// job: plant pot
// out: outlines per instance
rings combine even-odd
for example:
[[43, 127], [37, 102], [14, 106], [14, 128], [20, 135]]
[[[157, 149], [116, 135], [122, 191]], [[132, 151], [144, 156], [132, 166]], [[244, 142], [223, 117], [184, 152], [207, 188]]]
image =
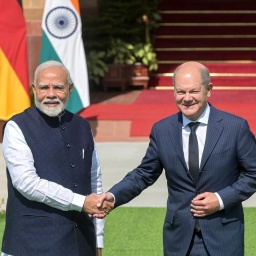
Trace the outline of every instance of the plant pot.
[[142, 87], [147, 90], [149, 81], [148, 70], [147, 66], [146, 66], [142, 63], [136, 63], [132, 65], [129, 65], [128, 76], [128, 84], [132, 86], [144, 86]]
[[108, 70], [103, 79], [103, 85], [104, 91], [107, 91], [108, 87], [116, 87], [121, 88], [122, 92], [123, 91], [126, 89], [127, 85], [127, 65], [121, 64], [107, 64]]

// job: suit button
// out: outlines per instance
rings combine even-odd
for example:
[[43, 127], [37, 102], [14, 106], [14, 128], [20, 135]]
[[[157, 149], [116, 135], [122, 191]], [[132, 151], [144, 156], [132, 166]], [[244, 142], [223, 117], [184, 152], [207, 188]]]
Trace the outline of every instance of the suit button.
[[65, 130], [65, 127], [63, 125], [61, 126], [62, 130]]
[[196, 191], [196, 195], [199, 195], [200, 193], [200, 191]]
[[76, 183], [74, 183], [73, 186], [76, 187], [79, 185]]
[[67, 148], [70, 148], [71, 146], [68, 142], [66, 145]]
[[75, 166], [75, 164], [71, 163], [70, 165], [73, 169]]
[[74, 225], [77, 229], [78, 225], [75, 223], [76, 224]]

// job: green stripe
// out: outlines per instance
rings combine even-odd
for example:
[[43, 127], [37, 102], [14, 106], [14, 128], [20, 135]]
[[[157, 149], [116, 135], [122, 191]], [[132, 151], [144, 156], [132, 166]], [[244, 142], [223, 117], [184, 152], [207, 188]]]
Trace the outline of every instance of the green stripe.
[[69, 102], [67, 106], [67, 110], [68, 110], [73, 113], [76, 113], [84, 109], [84, 108], [81, 101], [80, 97], [75, 87], [74, 88], [70, 97]]
[[[47, 36], [43, 30], [42, 35], [42, 43], [40, 59], [40, 63], [42, 63], [49, 60], [54, 60], [58, 61], [62, 63], [61, 59], [60, 59]], [[80, 111], [84, 108], [81, 100], [77, 90], [76, 89], [74, 85], [74, 87], [68, 103], [67, 110], [71, 111], [72, 113], [76, 113]]]

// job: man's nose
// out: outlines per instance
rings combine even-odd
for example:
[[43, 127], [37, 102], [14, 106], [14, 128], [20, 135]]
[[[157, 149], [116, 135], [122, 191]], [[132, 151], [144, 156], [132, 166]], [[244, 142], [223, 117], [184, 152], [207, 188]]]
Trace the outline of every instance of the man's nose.
[[191, 94], [189, 92], [184, 95], [184, 100], [186, 101], [188, 101], [192, 100]]
[[56, 97], [56, 92], [52, 86], [49, 86], [49, 89], [47, 91], [47, 97], [52, 97], [50, 98], [55, 97]]

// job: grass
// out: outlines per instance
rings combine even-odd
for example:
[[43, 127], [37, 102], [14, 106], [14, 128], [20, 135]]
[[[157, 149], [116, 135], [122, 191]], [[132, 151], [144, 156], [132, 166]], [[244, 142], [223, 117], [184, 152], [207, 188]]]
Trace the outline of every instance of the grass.
[[[140, 256], [158, 256], [163, 255], [162, 236], [162, 229], [166, 208], [137, 208], [119, 207], [112, 212], [107, 218], [105, 229], [105, 247], [103, 251], [103, 256], [129, 256], [133, 255]], [[244, 208], [245, 216], [245, 256], [256, 256], [256, 225], [255, 220], [256, 212], [256, 208]], [[2, 236], [4, 228], [5, 218], [4, 214], [0, 214], [0, 245], [2, 240]]]
[[162, 236], [162, 230], [166, 209], [164, 208], [135, 208], [119, 207], [112, 212], [107, 216], [105, 230], [105, 247], [103, 251], [103, 256], [130, 256], [134, 255], [139, 256], [158, 256], [163, 255]]
[[[162, 230], [166, 208], [133, 208], [121, 207], [116, 209], [108, 215], [105, 228], [105, 247], [103, 251], [103, 256], [129, 256], [133, 255], [140, 256], [158, 256], [163, 255], [162, 236]], [[256, 256], [256, 208], [244, 208], [245, 218], [245, 256]]]
[[1, 213], [1, 210], [0, 213], [0, 253], [1, 251], [2, 239], [4, 230], [5, 222], [5, 214]]
[[245, 218], [245, 256], [255, 256], [256, 254], [256, 221], [255, 223], [256, 217], [256, 208], [244, 208]]

